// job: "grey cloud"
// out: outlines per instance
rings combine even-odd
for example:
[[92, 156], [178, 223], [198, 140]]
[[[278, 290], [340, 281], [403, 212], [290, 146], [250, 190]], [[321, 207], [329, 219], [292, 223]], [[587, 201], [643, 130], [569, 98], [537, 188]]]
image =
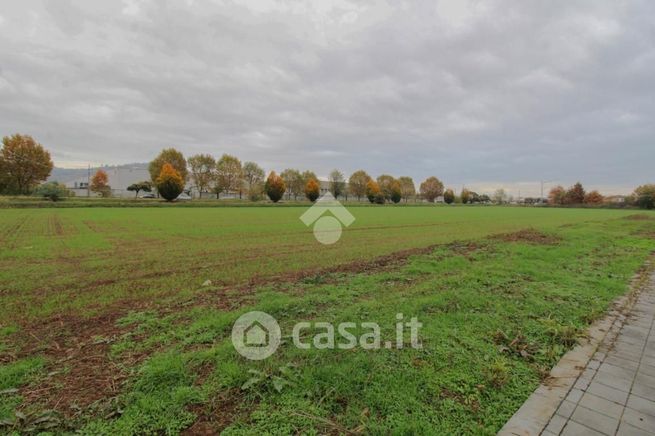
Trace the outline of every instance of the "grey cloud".
[[187, 154], [228, 152], [278, 170], [288, 167], [308, 168], [325, 175], [335, 166], [348, 173], [361, 167], [373, 173], [411, 174], [417, 181], [435, 173], [451, 186], [537, 186], [542, 178], [569, 184], [579, 179], [589, 185], [617, 191], [652, 180], [654, 98], [651, 82], [655, 72], [655, 31], [651, 22], [655, 7], [650, 1], [513, 2], [487, 1], [362, 2], [342, 0], [319, 2], [146, 1], [23, 1], [9, 2], [0, 12], [0, 133], [30, 132], [52, 150], [57, 163], [120, 163], [149, 160], [161, 147], [175, 145]]

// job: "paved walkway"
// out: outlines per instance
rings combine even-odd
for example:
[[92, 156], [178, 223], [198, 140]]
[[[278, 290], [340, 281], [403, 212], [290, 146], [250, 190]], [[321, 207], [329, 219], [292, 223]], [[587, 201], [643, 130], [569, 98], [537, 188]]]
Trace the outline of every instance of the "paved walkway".
[[[627, 305], [623, 311], [616, 311], [596, 328], [595, 334], [605, 332], [599, 340], [573, 350], [551, 372], [555, 381], [551, 386], [542, 385], [498, 434], [501, 435], [636, 435], [655, 435], [655, 274], [651, 274], [647, 283], [632, 305]], [[588, 357], [581, 363], [581, 356], [586, 353]]]
[[615, 339], [609, 338], [603, 343], [564, 400], [542, 434], [547, 435], [655, 435], [655, 276], [651, 276], [650, 282], [638, 298]]

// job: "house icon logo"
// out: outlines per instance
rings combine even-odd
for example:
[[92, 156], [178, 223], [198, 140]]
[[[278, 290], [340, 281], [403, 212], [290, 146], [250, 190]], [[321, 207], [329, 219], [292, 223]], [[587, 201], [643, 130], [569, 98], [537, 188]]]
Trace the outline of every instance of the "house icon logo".
[[270, 315], [264, 312], [258, 311], [253, 311], [240, 316], [235, 323], [232, 330], [232, 343], [238, 353], [251, 360], [263, 360], [270, 356], [276, 351], [280, 344], [281, 340], [281, 330], [276, 320]]
[[[328, 192], [319, 198], [314, 205], [303, 214], [300, 219], [307, 227], [313, 225], [313, 232], [317, 241], [325, 245], [330, 245], [336, 243], [341, 237], [343, 226], [348, 227], [355, 221], [355, 217], [338, 201]], [[331, 214], [326, 215], [327, 211]]]

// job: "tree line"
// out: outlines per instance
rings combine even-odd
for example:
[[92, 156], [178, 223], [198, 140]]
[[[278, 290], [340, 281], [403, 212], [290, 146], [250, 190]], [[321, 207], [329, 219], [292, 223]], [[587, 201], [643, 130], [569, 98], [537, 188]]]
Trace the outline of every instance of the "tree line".
[[[224, 154], [218, 159], [209, 154], [197, 154], [186, 159], [181, 152], [172, 147], [163, 150], [149, 164], [150, 179], [130, 185], [127, 189], [138, 196], [139, 192], [150, 192], [154, 189], [165, 199], [171, 201], [179, 197], [189, 182], [201, 194], [215, 195], [217, 199], [222, 195], [232, 195], [258, 202], [266, 197], [277, 203], [286, 195], [287, 199], [305, 198], [313, 202], [321, 195], [321, 183], [314, 172], [308, 170], [286, 169], [279, 174], [272, 170], [268, 175], [256, 162], [242, 162], [235, 156]], [[406, 202], [420, 199], [430, 202], [442, 197], [445, 203], [459, 202], [464, 204], [491, 203], [502, 204], [508, 202], [508, 196], [501, 188], [491, 196], [476, 193], [464, 188], [458, 197], [452, 189], [444, 189], [444, 183], [436, 177], [429, 177], [420, 184], [417, 193], [414, 180], [410, 176], [396, 177], [386, 174], [374, 178], [363, 170], [354, 171], [347, 179], [343, 173], [335, 169], [328, 175], [327, 188], [334, 197], [364, 199], [377, 204]], [[29, 135], [14, 134], [3, 138], [0, 153], [0, 194], [17, 195], [38, 195], [55, 200], [68, 195], [66, 187], [56, 182], [42, 183], [49, 177], [54, 166], [49, 152]], [[597, 191], [586, 192], [579, 182], [567, 189], [559, 185], [551, 189], [548, 196], [548, 202], [553, 205], [599, 205], [606, 199]], [[655, 208], [655, 183], [638, 186], [626, 200], [625, 204], [650, 209]], [[111, 196], [111, 190], [107, 173], [100, 168], [93, 176], [89, 188], [102, 196]], [[524, 203], [537, 203], [542, 199], [525, 199]]]

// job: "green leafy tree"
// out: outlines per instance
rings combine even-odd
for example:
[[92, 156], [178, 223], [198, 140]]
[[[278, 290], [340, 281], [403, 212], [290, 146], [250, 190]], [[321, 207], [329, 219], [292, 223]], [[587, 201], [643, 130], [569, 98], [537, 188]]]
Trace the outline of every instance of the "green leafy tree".
[[352, 195], [357, 197], [358, 201], [363, 197], [367, 196], [367, 185], [371, 178], [366, 172], [362, 170], [358, 170], [351, 175], [349, 179], [349, 190]]
[[54, 166], [49, 152], [29, 135], [16, 134], [2, 139], [3, 146], [0, 152], [0, 185], [6, 193], [24, 195], [28, 194], [41, 182], [48, 178]]
[[243, 182], [247, 190], [249, 199], [253, 201], [258, 201], [262, 198], [262, 194], [264, 189], [264, 184], [265, 172], [256, 162], [245, 162], [243, 166]]
[[328, 179], [329, 185], [329, 189], [333, 196], [337, 198], [345, 193], [345, 180], [343, 174], [339, 171], [335, 169], [330, 174]]
[[401, 188], [401, 195], [406, 204], [409, 199], [415, 197], [416, 193], [414, 182], [411, 177], [404, 176], [399, 178], [398, 180], [400, 184]]
[[167, 201], [173, 201], [182, 193], [185, 183], [181, 176], [171, 164], [165, 163], [163, 166], [159, 176], [156, 181], [156, 187], [160, 195]]
[[137, 198], [139, 193], [139, 192], [143, 191], [144, 192], [151, 192], [152, 190], [152, 183], [149, 181], [143, 181], [128, 185], [127, 190], [131, 192], [135, 192], [135, 198]]
[[265, 191], [270, 200], [274, 203], [277, 203], [283, 196], [286, 190], [286, 186], [284, 180], [280, 176], [275, 173], [275, 171], [271, 171], [265, 183]]
[[202, 192], [209, 192], [212, 183], [215, 179], [216, 162], [213, 156], [206, 154], [198, 154], [188, 158], [188, 165], [190, 170], [192, 183], [193, 183], [202, 197]]
[[437, 197], [443, 195], [444, 189], [443, 183], [437, 178], [433, 176], [426, 179], [420, 186], [420, 190], [421, 196], [429, 202], [434, 202]]
[[653, 209], [655, 206], [655, 184], [645, 184], [647, 185], [642, 185], [636, 188], [633, 194], [634, 201], [637, 206], [644, 209]]
[[156, 181], [161, 173], [164, 164], [168, 163], [173, 167], [182, 178], [184, 182], [186, 181], [188, 176], [187, 163], [182, 153], [174, 148], [168, 148], [162, 150], [158, 156], [149, 164], [149, 172], [151, 177], [151, 181], [156, 185]]
[[65, 185], [53, 181], [39, 185], [34, 191], [33, 195], [49, 199], [54, 202], [61, 200], [62, 198], [69, 197], [71, 193], [70, 192]]
[[467, 204], [470, 202], [471, 198], [471, 194], [469, 190], [465, 188], [463, 188], [461, 194], [460, 193], [461, 200], [463, 204]]

